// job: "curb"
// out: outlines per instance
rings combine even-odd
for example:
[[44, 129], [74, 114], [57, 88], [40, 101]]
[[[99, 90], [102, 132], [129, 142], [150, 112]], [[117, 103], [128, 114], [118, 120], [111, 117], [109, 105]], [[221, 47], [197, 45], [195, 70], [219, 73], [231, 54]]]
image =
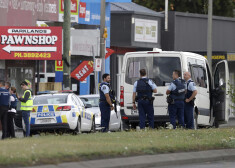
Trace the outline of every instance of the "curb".
[[49, 165], [30, 167], [28, 168], [95, 168], [130, 168], [143, 168], [155, 166], [164, 166], [177, 165], [195, 163], [209, 162], [218, 161], [228, 160], [233, 161], [235, 160], [235, 149], [224, 149], [222, 150], [212, 150], [196, 152], [192, 152], [172, 153], [168, 154], [148, 155], [138, 156], [132, 157], [120, 158], [108, 159], [96, 160], [77, 162], [63, 163], [56, 165]]

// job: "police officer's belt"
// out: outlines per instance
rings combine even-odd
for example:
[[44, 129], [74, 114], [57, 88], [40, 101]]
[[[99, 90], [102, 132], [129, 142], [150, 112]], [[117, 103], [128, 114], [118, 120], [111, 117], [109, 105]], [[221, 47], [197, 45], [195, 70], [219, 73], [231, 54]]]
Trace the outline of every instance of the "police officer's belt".
[[99, 98], [99, 102], [108, 102], [105, 100], [100, 100]]
[[184, 101], [184, 99], [174, 99], [174, 101]]

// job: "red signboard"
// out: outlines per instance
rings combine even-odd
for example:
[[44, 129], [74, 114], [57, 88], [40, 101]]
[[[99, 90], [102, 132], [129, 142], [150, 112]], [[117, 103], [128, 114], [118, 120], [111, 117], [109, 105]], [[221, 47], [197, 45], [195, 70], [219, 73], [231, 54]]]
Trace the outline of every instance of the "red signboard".
[[18, 60], [16, 59], [25, 60], [62, 60], [62, 28], [60, 27], [23, 27], [0, 27], [0, 59], [13, 60]]
[[48, 21], [58, 21], [59, 9], [59, 1], [57, 0], [0, 0], [0, 26], [18, 26], [16, 25], [25, 26], [35, 26], [37, 20]]
[[72, 77], [77, 80], [82, 81], [88, 76], [89, 76], [90, 73], [93, 72], [93, 61], [84, 61], [71, 73], [71, 77]]
[[[76, 0], [71, 0], [71, 12], [75, 13], [79, 12], [77, 11], [78, 7], [78, 1]], [[64, 11], [64, 0], [61, 0], [60, 4], [61, 6], [61, 11], [65, 12]]]
[[86, 14], [86, 3], [84, 2], [80, 2], [79, 11], [79, 17], [81, 18], [85, 18]]
[[106, 52], [105, 59], [106, 59], [115, 52], [115, 51], [109, 48], [106, 48]]

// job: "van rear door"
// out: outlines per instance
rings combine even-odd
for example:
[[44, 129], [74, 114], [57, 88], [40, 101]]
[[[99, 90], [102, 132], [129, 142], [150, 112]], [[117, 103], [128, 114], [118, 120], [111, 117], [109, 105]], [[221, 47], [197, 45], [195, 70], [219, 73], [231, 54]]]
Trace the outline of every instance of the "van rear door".
[[126, 63], [124, 66], [125, 77], [124, 78], [124, 110], [126, 115], [134, 115], [138, 116], [139, 115], [131, 112], [132, 107], [132, 103], [133, 85], [135, 81], [139, 79], [139, 69], [146, 69], [147, 73], [147, 77], [154, 81], [158, 87], [157, 86], [158, 93], [154, 93], [153, 95], [155, 98], [154, 104], [154, 108], [155, 116], [167, 116], [167, 110], [166, 95], [165, 93], [169, 85], [172, 81], [172, 72], [176, 69], [181, 70], [181, 55], [177, 53], [154, 53], [150, 52], [146, 53], [130, 53], [126, 59]]
[[216, 67], [214, 73], [214, 94], [213, 99], [214, 97], [213, 104], [213, 111], [215, 119], [215, 123], [218, 124], [224, 123], [228, 122], [229, 110], [229, 96], [228, 92], [229, 86], [228, 84], [229, 80], [229, 72], [228, 65], [227, 61], [223, 60], [216, 64]]

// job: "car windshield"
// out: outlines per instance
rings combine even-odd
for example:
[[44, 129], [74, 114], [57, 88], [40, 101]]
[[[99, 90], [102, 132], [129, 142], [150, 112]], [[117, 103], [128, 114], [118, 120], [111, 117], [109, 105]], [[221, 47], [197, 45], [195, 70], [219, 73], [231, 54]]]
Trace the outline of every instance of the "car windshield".
[[83, 102], [85, 104], [91, 104], [93, 108], [94, 107], [98, 107], [99, 105], [99, 97], [80, 97], [80, 98]]
[[180, 58], [178, 57], [133, 57], [128, 59], [126, 69], [126, 73], [127, 71], [125, 78], [126, 83], [131, 84], [133, 85], [135, 81], [139, 79], [139, 70], [142, 69], [146, 69], [148, 78], [152, 79], [157, 85], [158, 86], [165, 86], [166, 83], [170, 83], [172, 80], [172, 72], [175, 70], [180, 70], [181, 72], [181, 67]]
[[33, 105], [48, 104], [60, 104], [67, 103], [67, 99], [68, 95], [39, 95], [41, 96], [36, 96], [33, 101]]

